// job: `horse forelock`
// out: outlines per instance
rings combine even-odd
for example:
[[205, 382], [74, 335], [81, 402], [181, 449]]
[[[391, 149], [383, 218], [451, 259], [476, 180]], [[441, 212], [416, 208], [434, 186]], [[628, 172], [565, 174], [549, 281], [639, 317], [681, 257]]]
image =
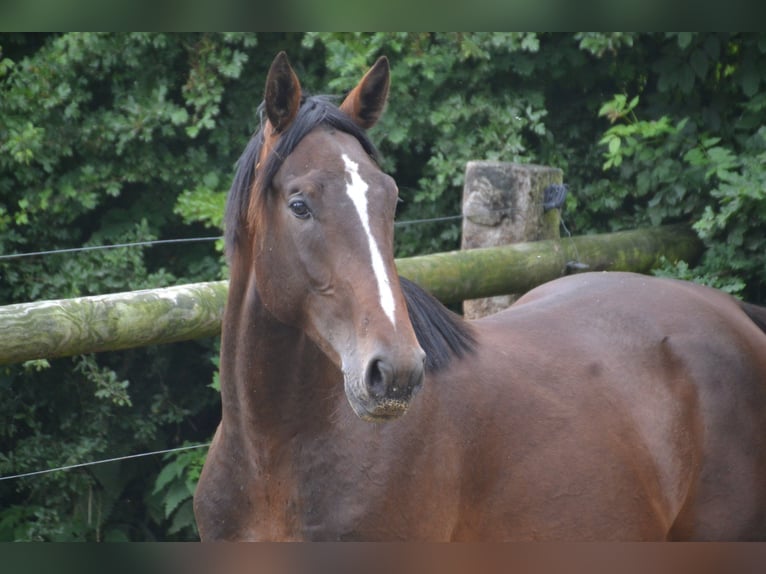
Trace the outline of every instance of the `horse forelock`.
[[268, 121], [263, 117], [264, 102], [258, 107], [260, 127], [252, 137], [238, 161], [235, 175], [228, 195], [224, 221], [226, 253], [231, 256], [242, 228], [248, 226], [255, 228], [264, 223], [266, 191], [270, 188], [272, 180], [284, 161], [309, 132], [321, 125], [326, 125], [351, 135], [357, 139], [366, 153], [377, 162], [378, 153], [365, 131], [335, 105], [333, 96], [307, 96], [303, 95], [301, 106], [294, 120], [284, 132], [273, 138], [265, 138]]

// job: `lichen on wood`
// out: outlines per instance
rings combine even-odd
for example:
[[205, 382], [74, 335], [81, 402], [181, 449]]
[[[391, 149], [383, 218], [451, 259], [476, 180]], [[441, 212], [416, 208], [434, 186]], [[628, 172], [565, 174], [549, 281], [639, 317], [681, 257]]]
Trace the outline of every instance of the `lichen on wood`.
[[591, 271], [607, 270], [646, 273], [660, 264], [660, 259], [694, 261], [701, 255], [703, 246], [696, 234], [686, 226], [677, 225], [645, 229], [532, 242], [415, 257], [399, 260], [398, 267], [400, 274], [421, 285], [445, 303], [456, 303], [463, 300], [513, 293], [523, 293], [536, 286], [566, 274], [569, 262], [577, 262]]
[[105, 295], [17, 304], [0, 307], [0, 363], [6, 364], [38, 358], [53, 358], [90, 352], [114, 350], [218, 335], [227, 291], [227, 282], [220, 281]]

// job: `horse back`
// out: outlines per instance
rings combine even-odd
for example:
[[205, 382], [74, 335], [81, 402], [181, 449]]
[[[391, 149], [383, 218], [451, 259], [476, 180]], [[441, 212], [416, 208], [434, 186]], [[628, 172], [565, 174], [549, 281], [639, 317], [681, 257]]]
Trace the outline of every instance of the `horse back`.
[[[508, 310], [474, 323], [482, 354], [471, 369], [496, 385], [488, 412], [494, 407], [498, 425], [507, 424], [518, 430], [519, 438], [514, 444], [514, 472], [525, 486], [531, 517], [549, 516], [569, 525], [583, 522], [582, 501], [606, 505], [589, 515], [599, 517], [597, 523], [583, 524], [580, 531], [555, 532], [553, 537], [598, 538], [673, 538], [733, 539], [766, 537], [766, 406], [766, 335], [762, 330], [763, 310], [743, 305], [724, 293], [689, 283], [621, 273], [593, 273], [563, 278], [531, 291]], [[494, 365], [493, 373], [477, 365]], [[539, 524], [542, 533], [550, 524]]]

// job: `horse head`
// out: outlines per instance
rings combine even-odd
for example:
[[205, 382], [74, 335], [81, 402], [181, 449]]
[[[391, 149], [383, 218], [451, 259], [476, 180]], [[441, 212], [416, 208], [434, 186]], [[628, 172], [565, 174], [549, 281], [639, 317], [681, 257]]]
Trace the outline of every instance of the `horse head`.
[[388, 61], [381, 57], [337, 108], [326, 96], [304, 97], [299, 80], [284, 53], [277, 55], [267, 75], [261, 132], [257, 137], [253, 178], [247, 209], [247, 229], [254, 284], [263, 305], [279, 321], [302, 330], [342, 371], [347, 399], [359, 417], [376, 420], [401, 416], [424, 379], [424, 355], [411, 325], [393, 258], [393, 226], [398, 190], [394, 180], [379, 168], [375, 151], [365, 132], [380, 119], [388, 94], [390, 75]]

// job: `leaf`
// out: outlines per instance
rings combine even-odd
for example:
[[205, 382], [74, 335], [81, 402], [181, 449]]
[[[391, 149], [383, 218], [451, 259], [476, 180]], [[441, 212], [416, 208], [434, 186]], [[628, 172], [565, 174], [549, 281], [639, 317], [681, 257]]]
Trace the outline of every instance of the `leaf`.
[[702, 140], [702, 146], [705, 148], [710, 148], [717, 145], [717, 144], [721, 142], [721, 138], [719, 137], [714, 136], [712, 137], [707, 137]]
[[761, 79], [759, 73], [752, 69], [746, 69], [743, 73], [741, 83], [744, 94], [749, 98], [751, 98], [757, 93]]
[[708, 58], [706, 53], [702, 50], [695, 50], [692, 54], [690, 62], [698, 78], [703, 79], [706, 77], [708, 69]]
[[708, 35], [704, 42], [704, 49], [705, 51], [712, 61], [718, 60], [720, 56], [720, 43], [719, 38], [714, 34], [710, 34], [712, 35]]
[[27, 361], [22, 364], [22, 368], [29, 370], [33, 370], [39, 372], [50, 368], [51, 366], [47, 359], [38, 359], [36, 360], [31, 360]]
[[172, 485], [164, 497], [164, 503], [165, 515], [168, 519], [172, 515], [173, 511], [184, 501], [192, 497], [193, 493], [184, 482], [177, 482]]
[[154, 484], [153, 494], [157, 494], [162, 490], [172, 481], [180, 477], [183, 471], [183, 467], [174, 460], [165, 465], [157, 477]]
[[537, 52], [539, 49], [539, 40], [536, 33], [527, 33], [523, 38], [521, 42], [521, 47], [525, 50], [531, 52]]
[[682, 32], [678, 34], [677, 38], [678, 46], [684, 51], [691, 43], [693, 38], [693, 34], [689, 32]]
[[676, 79], [678, 87], [685, 93], [690, 93], [694, 85], [694, 70], [687, 66], [682, 66], [677, 69], [677, 75]]
[[193, 510], [193, 502], [191, 499], [184, 502], [178, 509], [174, 516], [171, 524], [167, 532], [172, 535], [177, 534], [185, 528], [191, 528], [196, 534], [196, 523]]
[[703, 150], [698, 147], [695, 147], [690, 149], [684, 154], [683, 159], [688, 163], [693, 166], [700, 166], [706, 164], [706, 157]]
[[613, 155], [616, 155], [620, 148], [621, 144], [621, 139], [618, 137], [614, 137], [616, 138], [612, 138], [609, 142], [609, 153]]
[[189, 118], [189, 114], [185, 108], [177, 108], [172, 112], [170, 117], [171, 121], [174, 125], [179, 125], [183, 124], [187, 122]]

